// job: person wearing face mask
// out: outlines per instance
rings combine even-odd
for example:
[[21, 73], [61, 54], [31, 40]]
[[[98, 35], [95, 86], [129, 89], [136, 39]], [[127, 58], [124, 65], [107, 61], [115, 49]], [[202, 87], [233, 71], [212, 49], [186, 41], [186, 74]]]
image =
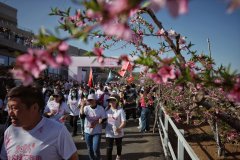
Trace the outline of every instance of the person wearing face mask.
[[70, 124], [73, 129], [73, 131], [72, 136], [76, 136], [77, 134], [77, 123], [79, 116], [80, 109], [79, 106], [80, 102], [80, 98], [77, 93], [77, 89], [72, 89], [70, 93], [70, 96], [68, 98], [67, 104], [70, 110], [69, 120]]
[[88, 97], [88, 93], [89, 94], [87, 89], [85, 87], [82, 92], [82, 96], [86, 98]]
[[81, 118], [85, 118], [84, 133], [85, 131], [85, 141], [87, 145], [89, 157], [90, 160], [99, 160], [101, 159], [100, 146], [102, 130], [102, 125], [106, 120], [106, 113], [103, 107], [99, 105], [98, 106], [96, 101], [97, 99], [95, 94], [89, 94], [87, 98], [87, 101], [89, 105], [82, 105], [80, 109], [80, 116]]
[[[87, 103], [88, 91], [87, 89], [83, 87], [83, 89], [80, 99], [81, 99], [80, 102], [80, 106], [79, 104], [80, 108], [86, 106]], [[84, 140], [85, 138], [84, 128], [85, 118], [80, 118], [81, 125], [81, 131], [82, 135], [81, 140]], [[80, 113], [79, 116], [80, 117]]]
[[48, 102], [44, 110], [44, 115], [49, 118], [53, 119], [59, 122], [64, 123], [68, 116], [69, 116], [70, 110], [66, 103], [64, 99], [64, 94], [63, 96], [62, 92], [57, 92], [53, 93], [53, 100]]

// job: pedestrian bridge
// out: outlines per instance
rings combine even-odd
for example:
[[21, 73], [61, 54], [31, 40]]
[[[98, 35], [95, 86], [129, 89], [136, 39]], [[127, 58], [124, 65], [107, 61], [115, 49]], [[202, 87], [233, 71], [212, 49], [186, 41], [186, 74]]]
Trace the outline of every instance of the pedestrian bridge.
[[[147, 133], [140, 133], [138, 127], [137, 129], [138, 123], [130, 119], [127, 123], [127, 124], [124, 131], [125, 131], [125, 135], [123, 139], [122, 152], [122, 159], [125, 160], [163, 160], [165, 159], [164, 154], [161, 143], [161, 139], [160, 139], [158, 131], [155, 132], [157, 133], [152, 133], [152, 126], [151, 128], [151, 132]], [[81, 160], [88, 160], [88, 153], [85, 142], [84, 140], [81, 140], [81, 136], [79, 133], [78, 136], [73, 137], [78, 150], [79, 158]], [[102, 159], [105, 160], [106, 158], [105, 136], [104, 134], [103, 134], [101, 142], [101, 151]], [[113, 159], [115, 159], [116, 153], [116, 148], [114, 145], [113, 154]], [[150, 123], [153, 124], [153, 122]]]

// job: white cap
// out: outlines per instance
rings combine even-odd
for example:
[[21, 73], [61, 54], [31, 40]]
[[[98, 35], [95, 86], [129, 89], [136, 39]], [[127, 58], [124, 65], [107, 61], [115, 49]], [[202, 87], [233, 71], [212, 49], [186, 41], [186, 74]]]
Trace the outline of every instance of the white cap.
[[97, 98], [95, 94], [89, 94], [87, 100], [97, 100]]

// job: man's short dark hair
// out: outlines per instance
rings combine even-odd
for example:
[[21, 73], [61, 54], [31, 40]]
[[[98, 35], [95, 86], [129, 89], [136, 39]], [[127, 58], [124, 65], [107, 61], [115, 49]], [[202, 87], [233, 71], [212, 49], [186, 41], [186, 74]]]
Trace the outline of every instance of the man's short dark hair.
[[28, 107], [26, 108], [30, 108], [33, 104], [37, 103], [39, 107], [40, 112], [43, 112], [45, 104], [45, 103], [42, 92], [39, 88], [34, 87], [30, 86], [21, 86], [23, 85], [12, 88], [8, 93], [7, 96], [9, 98], [20, 98], [22, 103], [23, 103]]

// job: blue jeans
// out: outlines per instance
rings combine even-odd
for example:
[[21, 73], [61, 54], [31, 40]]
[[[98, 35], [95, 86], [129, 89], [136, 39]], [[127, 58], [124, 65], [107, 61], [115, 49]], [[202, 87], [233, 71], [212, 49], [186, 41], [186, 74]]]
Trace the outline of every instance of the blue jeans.
[[80, 117], [81, 127], [81, 132], [84, 137], [84, 125], [85, 119], [81, 119]]
[[145, 130], [148, 131], [150, 130], [149, 124], [150, 118], [150, 109], [148, 108], [142, 108], [141, 114], [141, 118], [142, 124], [141, 132], [144, 132]]
[[89, 135], [91, 134], [85, 133], [85, 142], [86, 142], [89, 154], [89, 159], [92, 160], [100, 160], [101, 158], [100, 150], [101, 134]]

